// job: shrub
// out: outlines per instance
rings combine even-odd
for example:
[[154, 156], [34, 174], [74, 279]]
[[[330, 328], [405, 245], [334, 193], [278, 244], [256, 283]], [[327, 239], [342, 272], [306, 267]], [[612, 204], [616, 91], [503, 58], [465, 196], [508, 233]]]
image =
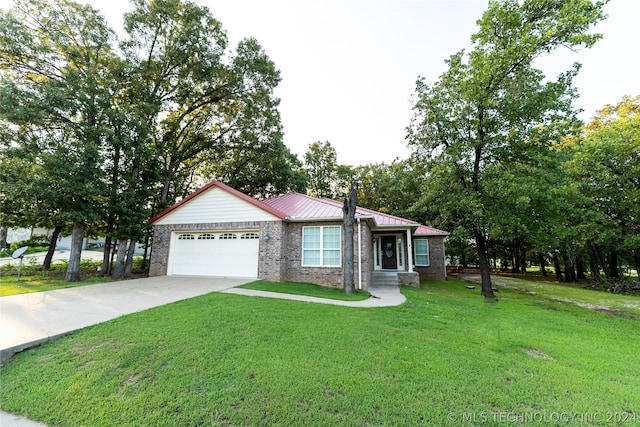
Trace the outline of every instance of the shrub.
[[11, 243], [10, 248], [11, 250], [15, 250], [19, 248], [25, 246], [29, 246], [30, 248], [43, 247], [46, 251], [50, 242], [48, 237], [44, 235], [40, 235], [38, 236], [34, 236], [29, 239], [21, 241]]

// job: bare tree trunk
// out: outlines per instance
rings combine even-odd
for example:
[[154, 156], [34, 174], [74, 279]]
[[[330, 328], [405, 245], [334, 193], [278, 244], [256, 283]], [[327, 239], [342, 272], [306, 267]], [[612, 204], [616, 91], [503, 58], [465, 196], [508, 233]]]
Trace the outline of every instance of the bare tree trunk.
[[50, 269], [52, 260], [55, 250], [58, 238], [61, 232], [63, 227], [61, 225], [57, 225], [54, 229], [49, 244], [48, 250], [42, 265], [42, 270], [46, 271]]
[[546, 268], [546, 263], [545, 258], [543, 253], [539, 253], [538, 257], [541, 270], [542, 276], [545, 277], [547, 276], [547, 272], [545, 266]]
[[113, 280], [118, 280], [124, 278], [125, 270], [124, 262], [127, 250], [127, 240], [118, 240], [116, 261], [113, 269], [112, 276]]
[[611, 251], [610, 256], [610, 264], [609, 262], [610, 276], [612, 278], [616, 278], [616, 279], [620, 277], [618, 266], [618, 255], [616, 251]]
[[349, 199], [345, 198], [343, 206], [343, 219], [345, 234], [344, 267], [343, 271], [344, 277], [344, 294], [354, 294], [355, 292], [354, 254], [354, 227], [357, 204], [358, 182], [351, 181], [350, 194]]
[[512, 270], [512, 272], [517, 273], [521, 272], [520, 271], [520, 265], [519, 252], [517, 244], [514, 242], [511, 248]]
[[553, 251], [553, 261], [555, 273], [557, 278], [559, 282], [564, 282], [563, 278], [560, 263], [558, 257], [557, 251]]
[[7, 245], [8, 227], [2, 226], [0, 226], [0, 249], [7, 249]]
[[136, 242], [135, 240], [131, 240], [127, 251], [127, 256], [125, 264], [124, 273], [124, 277], [126, 278], [130, 278], [132, 274], [132, 267], [135, 254], [135, 250]]
[[127, 253], [127, 240], [118, 240], [118, 248], [116, 258], [116, 263], [113, 267], [113, 271], [111, 274], [112, 280], [118, 280], [124, 278], [124, 260]]
[[579, 280], [586, 279], [586, 277], [584, 271], [584, 263], [581, 257], [576, 260], [576, 278]]
[[145, 241], [143, 257], [142, 261], [141, 268], [146, 271], [147, 269], [148, 249], [151, 236], [149, 230], [147, 230], [145, 234]]
[[478, 228], [474, 227], [474, 232], [475, 236], [481, 275], [481, 287], [482, 289], [481, 294], [487, 298], [496, 299], [492, 286], [490, 271], [490, 267], [488, 261], [486, 237], [484, 235]]
[[601, 279], [600, 273], [600, 269], [601, 261], [594, 244], [590, 241], [588, 244], [589, 266], [592, 279], [598, 281]]
[[82, 249], [86, 225], [85, 221], [78, 221], [73, 223], [71, 248], [70, 253], [68, 266], [65, 278], [65, 281], [72, 282], [76, 282], [80, 281], [80, 266]]
[[566, 282], [575, 282], [576, 280], [574, 261], [566, 249], [562, 249], [562, 255], [565, 268], [565, 278]]
[[112, 247], [112, 234], [114, 230], [114, 226], [115, 220], [113, 216], [114, 215], [110, 215], [107, 221], [105, 240], [104, 248], [103, 253], [103, 260], [101, 268], [101, 275], [106, 276], [110, 274], [111, 266], [110, 258]]
[[103, 262], [101, 268], [101, 276], [107, 276], [110, 274], [111, 266], [111, 261], [110, 256], [111, 258], [112, 244], [112, 236], [110, 235], [105, 236], [105, 241], [103, 253]]

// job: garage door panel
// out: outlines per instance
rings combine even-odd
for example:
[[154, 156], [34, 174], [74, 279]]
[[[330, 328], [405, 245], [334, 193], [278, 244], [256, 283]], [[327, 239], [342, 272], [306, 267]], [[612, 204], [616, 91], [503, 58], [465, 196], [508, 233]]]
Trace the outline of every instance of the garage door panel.
[[[180, 275], [200, 275], [238, 277], [257, 277], [258, 269], [259, 240], [254, 238], [241, 239], [242, 233], [227, 233], [213, 234], [207, 233], [203, 234], [193, 233], [193, 239], [188, 236], [180, 235], [174, 240], [175, 245], [169, 261], [171, 274]], [[230, 238], [235, 234], [236, 238]], [[219, 238], [223, 236], [228, 238]]]

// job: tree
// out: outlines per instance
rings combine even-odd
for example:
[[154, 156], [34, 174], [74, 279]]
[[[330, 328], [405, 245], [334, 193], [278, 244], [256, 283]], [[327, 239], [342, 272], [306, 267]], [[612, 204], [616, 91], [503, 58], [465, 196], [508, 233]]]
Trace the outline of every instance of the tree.
[[304, 156], [305, 169], [308, 175], [308, 194], [314, 197], [323, 197], [332, 198], [333, 194], [331, 186], [336, 179], [336, 173], [338, 168], [336, 151], [331, 145], [329, 141], [322, 142], [317, 141], [310, 144], [308, 150]]
[[273, 90], [280, 80], [279, 72], [255, 39], [250, 38], [241, 41], [232, 55], [227, 58], [227, 39], [221, 25], [206, 8], [187, 1], [173, 0], [148, 1], [134, 0], [135, 9], [125, 15], [125, 29], [129, 36], [121, 45], [126, 58], [133, 66], [132, 74], [135, 78], [134, 90], [139, 103], [144, 106], [141, 119], [149, 127], [153, 145], [160, 159], [161, 187], [155, 210], [160, 209], [192, 191], [192, 185], [199, 183], [197, 163], [206, 162], [212, 165], [209, 169], [216, 172], [228, 165], [228, 152], [233, 151], [251, 157], [249, 151], [259, 153], [271, 144], [281, 143], [280, 117], [277, 111], [278, 101], [273, 94]]
[[640, 275], [640, 95], [634, 98], [625, 97], [615, 106], [606, 105], [585, 128], [584, 138], [579, 138], [570, 149], [572, 156], [567, 163], [568, 170], [577, 183], [590, 213], [582, 220], [586, 245], [593, 253], [592, 264], [603, 265], [607, 276], [618, 277], [619, 256], [632, 263]]
[[554, 2], [530, 0], [508, 0], [500, 2], [492, 1], [478, 23], [480, 29], [472, 38], [473, 48], [467, 56], [463, 50], [446, 60], [449, 68], [431, 88], [422, 78], [418, 80], [413, 122], [409, 129], [409, 142], [429, 173], [429, 186], [439, 185], [440, 200], [434, 201], [455, 212], [461, 223], [474, 236], [482, 278], [482, 296], [495, 298], [492, 288], [487, 243], [493, 220], [490, 212], [499, 206], [500, 200], [486, 195], [495, 183], [493, 176], [500, 176], [499, 168], [509, 164], [534, 165], [546, 159], [552, 143], [576, 131], [577, 121], [571, 103], [576, 95], [571, 83], [579, 68], [577, 64], [554, 81], [545, 81], [545, 75], [533, 66], [534, 59], [561, 46], [573, 49], [583, 46], [590, 47], [601, 37], [597, 34], [588, 34], [586, 30], [605, 17], [601, 9], [606, 1], [593, 2], [580, 0]]
[[345, 239], [344, 252], [344, 286], [343, 284], [344, 293], [350, 295], [355, 293], [354, 253], [354, 229], [355, 217], [357, 205], [358, 182], [352, 181], [350, 185], [350, 192], [349, 197], [344, 199], [343, 208], [343, 222]]
[[359, 183], [359, 192], [358, 196], [360, 206], [424, 223], [428, 221], [427, 209], [423, 204], [419, 203], [420, 193], [424, 180], [424, 171], [411, 159], [402, 160], [396, 159], [390, 164], [371, 164], [356, 168], [356, 179]]
[[112, 33], [101, 16], [93, 8], [64, 0], [45, 1], [39, 0], [24, 1], [17, 0], [12, 11], [0, 14], [0, 69], [3, 79], [0, 85], [0, 118], [19, 128], [23, 135], [22, 140], [31, 152], [37, 153], [50, 185], [59, 196], [59, 207], [67, 219], [73, 223], [71, 252], [66, 277], [68, 281], [79, 281], [80, 258], [86, 224], [98, 216], [96, 199], [102, 194], [102, 153], [105, 129], [105, 112], [109, 107], [107, 70], [113, 55], [111, 48]]

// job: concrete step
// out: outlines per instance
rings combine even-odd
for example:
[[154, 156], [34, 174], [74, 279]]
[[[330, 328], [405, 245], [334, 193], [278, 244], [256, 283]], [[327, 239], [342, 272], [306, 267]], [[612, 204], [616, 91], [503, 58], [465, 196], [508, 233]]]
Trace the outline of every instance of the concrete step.
[[372, 273], [371, 282], [371, 286], [377, 286], [375, 287], [386, 286], [399, 286], [399, 278], [397, 272], [383, 272], [377, 271]]

